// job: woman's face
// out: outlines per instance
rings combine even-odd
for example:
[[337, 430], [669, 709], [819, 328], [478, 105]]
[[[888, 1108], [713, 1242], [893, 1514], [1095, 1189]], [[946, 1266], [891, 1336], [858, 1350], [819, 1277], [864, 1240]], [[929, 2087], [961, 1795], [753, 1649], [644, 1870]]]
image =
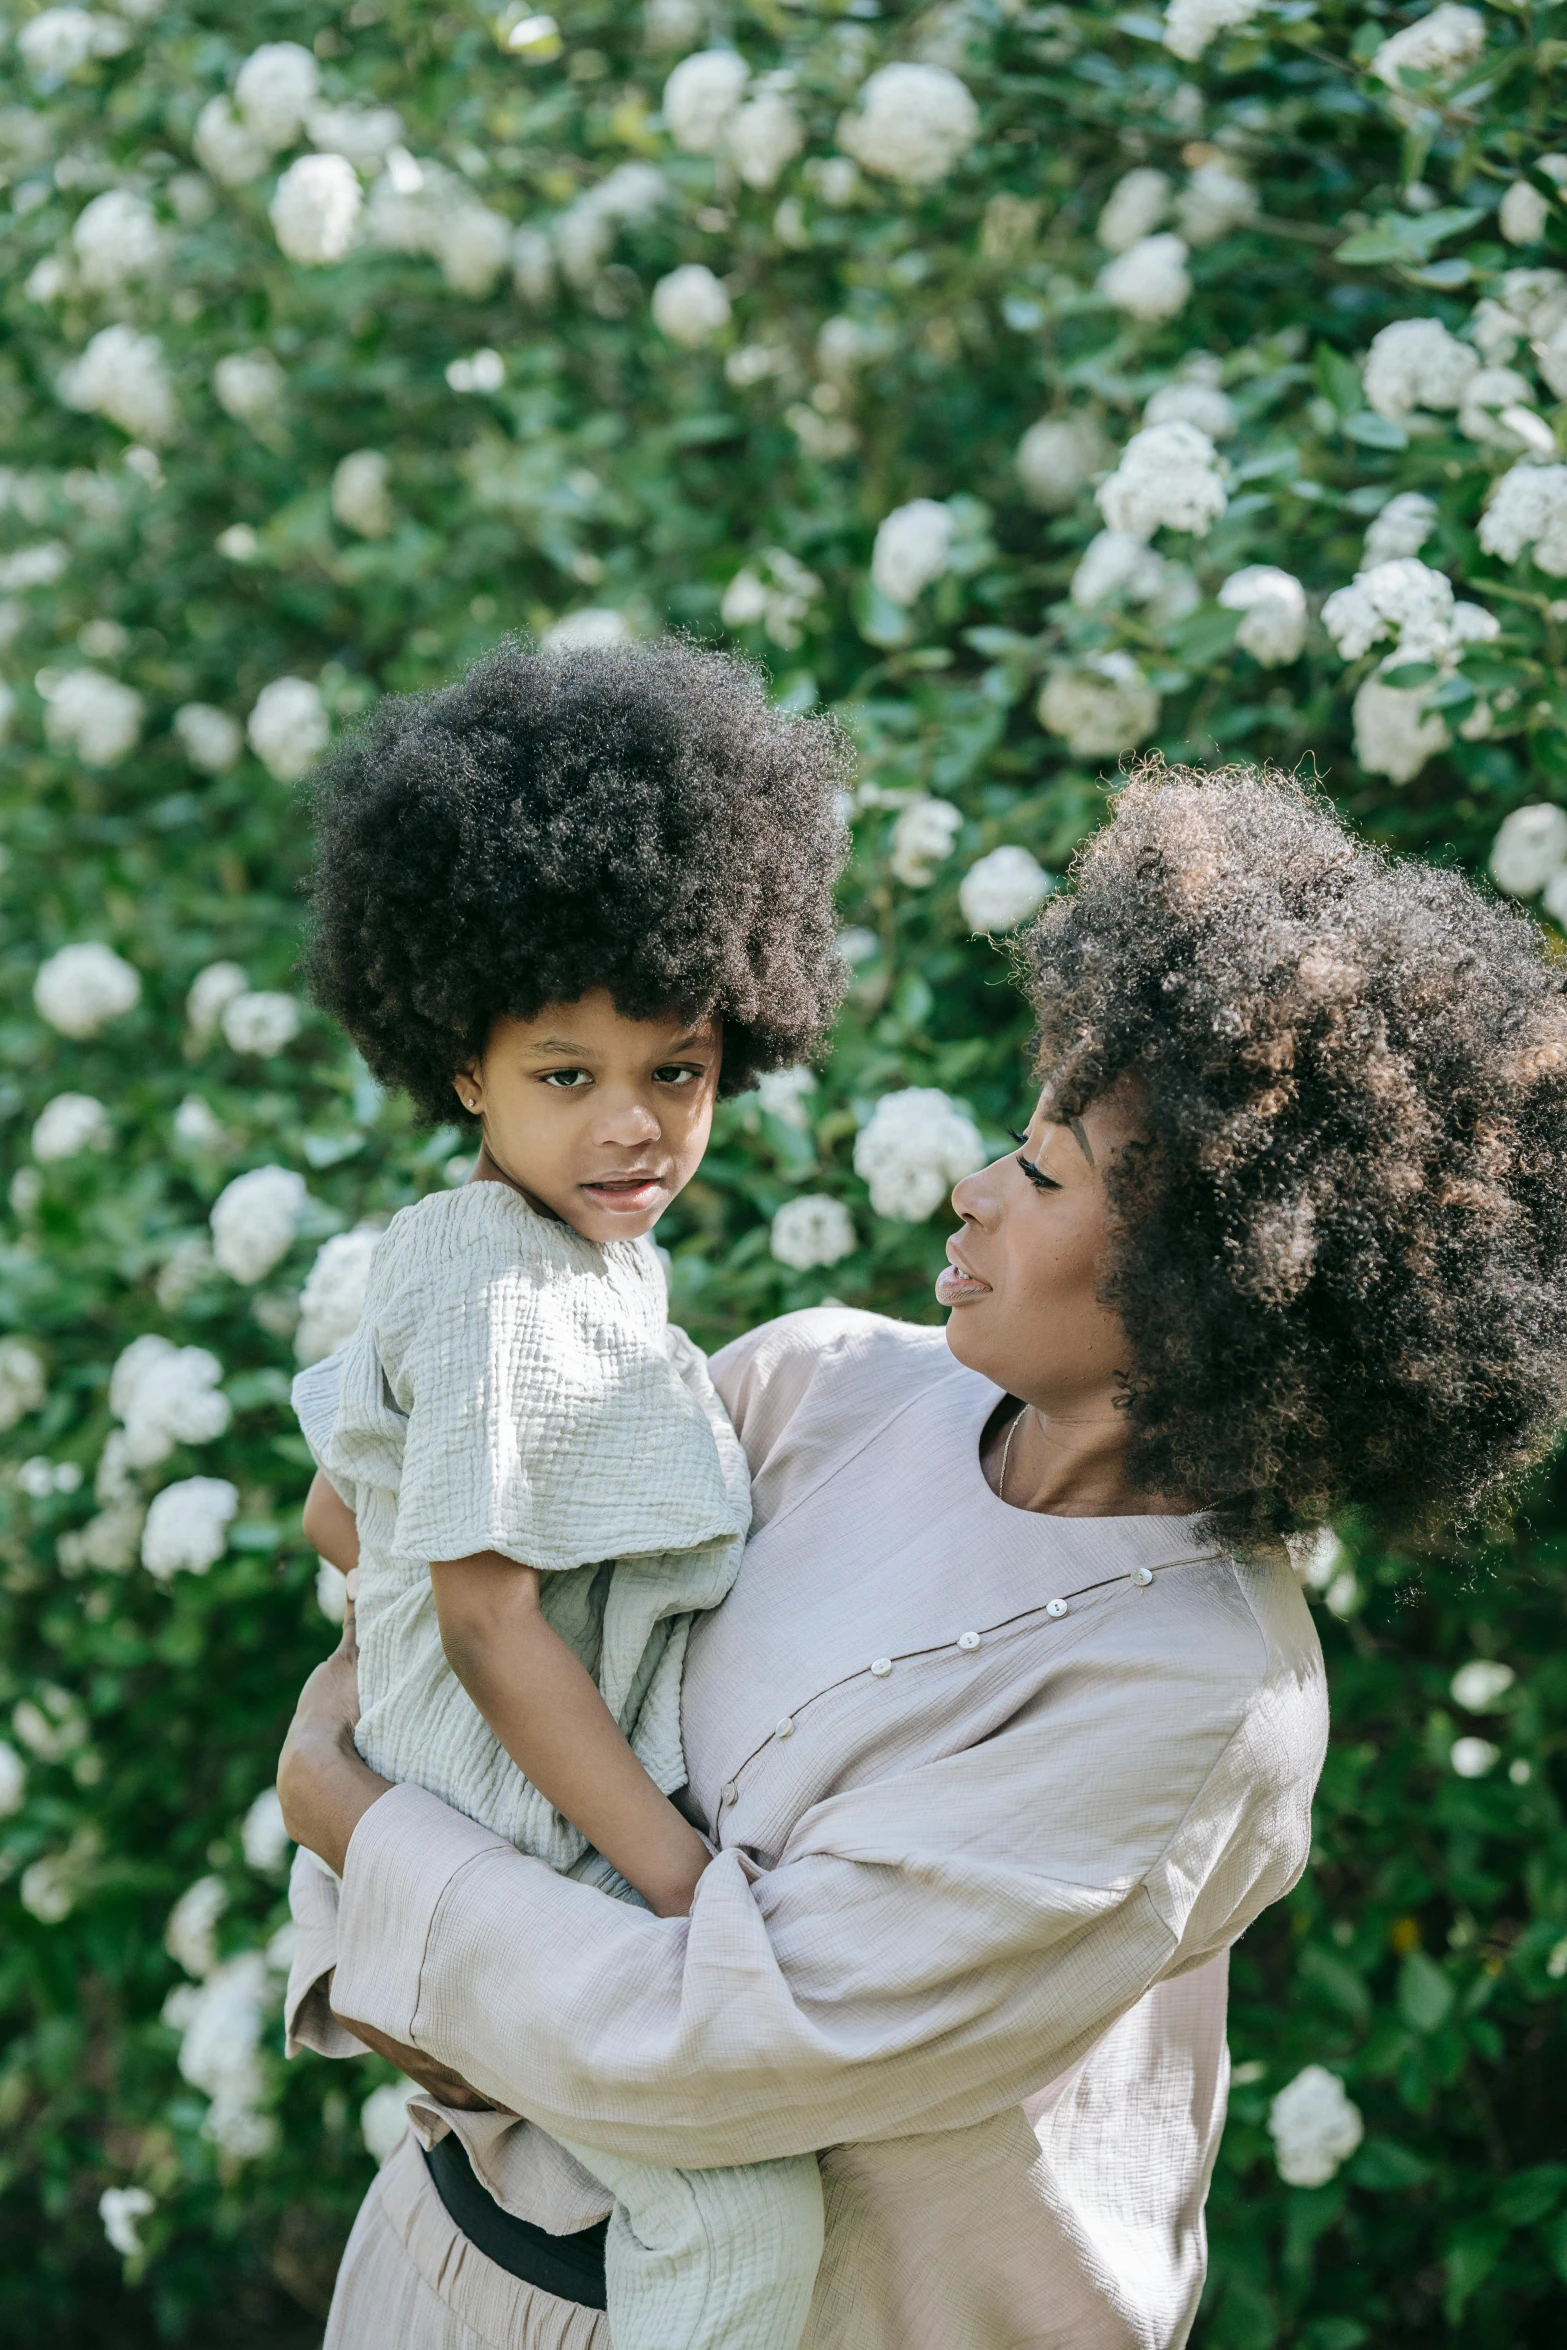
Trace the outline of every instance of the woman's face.
[[948, 1266], [935, 1285], [939, 1301], [951, 1309], [946, 1338], [958, 1360], [1050, 1417], [1114, 1410], [1118, 1375], [1131, 1368], [1123, 1324], [1099, 1297], [1108, 1246], [1107, 1168], [1137, 1133], [1130, 1087], [1115, 1087], [1068, 1124], [1050, 1123], [1036, 1110], [1021, 1148], [959, 1182], [951, 1198], [965, 1228], [947, 1243]]

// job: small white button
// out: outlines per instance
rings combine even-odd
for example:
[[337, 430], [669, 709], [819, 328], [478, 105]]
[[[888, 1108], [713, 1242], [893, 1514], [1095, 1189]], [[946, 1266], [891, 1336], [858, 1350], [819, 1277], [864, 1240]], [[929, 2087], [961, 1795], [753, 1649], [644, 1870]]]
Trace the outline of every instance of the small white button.
[[957, 1645], [961, 1650], [972, 1651], [980, 1646], [980, 1636], [976, 1631], [966, 1631], [958, 1637]]
[[890, 1675], [893, 1668], [891, 1659], [887, 1657], [878, 1657], [872, 1661], [869, 1669], [872, 1675], [879, 1678], [884, 1678]]
[[737, 1797], [738, 1790], [735, 1782], [729, 1781], [722, 1786], [720, 1797], [721, 1805], [726, 1806], [732, 1805]]
[[1131, 1574], [1131, 1580], [1136, 1587], [1145, 1588], [1152, 1584], [1154, 1580], [1153, 1572], [1146, 1567], [1140, 1567]]
[[793, 1735], [795, 1726], [791, 1717], [785, 1716], [778, 1721], [775, 1728], [775, 1736], [780, 1740], [788, 1738]]
[[1068, 1604], [1066, 1600], [1061, 1598], [1056, 1598], [1047, 1603], [1045, 1610], [1046, 1614], [1053, 1618], [1064, 1617], [1068, 1612]]

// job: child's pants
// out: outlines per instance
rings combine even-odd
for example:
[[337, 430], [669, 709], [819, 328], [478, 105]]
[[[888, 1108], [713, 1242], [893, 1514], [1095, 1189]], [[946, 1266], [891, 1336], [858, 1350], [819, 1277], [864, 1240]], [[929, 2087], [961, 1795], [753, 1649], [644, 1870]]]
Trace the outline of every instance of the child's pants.
[[614, 2350], [795, 2350], [804, 2329], [824, 2241], [823, 2199], [817, 2158], [810, 2155], [729, 2168], [683, 2171], [629, 2161], [563, 2140], [568, 2150], [616, 2199], [607, 2239], [608, 2316]]

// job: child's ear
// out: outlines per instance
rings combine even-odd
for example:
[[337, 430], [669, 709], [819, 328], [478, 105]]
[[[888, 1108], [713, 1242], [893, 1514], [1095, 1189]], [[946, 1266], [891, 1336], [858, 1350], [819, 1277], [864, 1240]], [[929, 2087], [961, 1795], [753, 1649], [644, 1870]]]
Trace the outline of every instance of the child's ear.
[[473, 1115], [481, 1114], [483, 1106], [482, 1085], [477, 1075], [470, 1069], [462, 1069], [457, 1072], [452, 1081], [455, 1091], [464, 1110]]

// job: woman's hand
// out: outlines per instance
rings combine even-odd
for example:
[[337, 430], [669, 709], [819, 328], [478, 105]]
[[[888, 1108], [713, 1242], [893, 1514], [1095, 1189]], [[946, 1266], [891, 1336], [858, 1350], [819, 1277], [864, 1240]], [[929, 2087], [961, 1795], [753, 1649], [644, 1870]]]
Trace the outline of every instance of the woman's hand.
[[353, 1733], [359, 1714], [354, 1603], [358, 1573], [348, 1576], [348, 1603], [339, 1647], [312, 1673], [302, 1692], [280, 1756], [277, 1786], [286, 1826], [292, 1839], [316, 1854], [341, 1876], [353, 1830], [371, 1805], [388, 1790], [390, 1783], [369, 1769], [355, 1750]]

